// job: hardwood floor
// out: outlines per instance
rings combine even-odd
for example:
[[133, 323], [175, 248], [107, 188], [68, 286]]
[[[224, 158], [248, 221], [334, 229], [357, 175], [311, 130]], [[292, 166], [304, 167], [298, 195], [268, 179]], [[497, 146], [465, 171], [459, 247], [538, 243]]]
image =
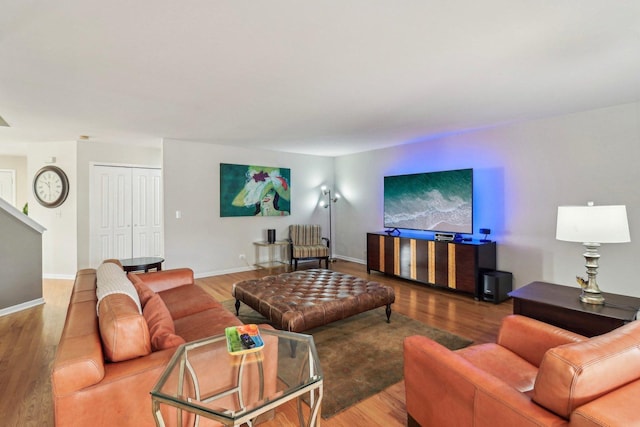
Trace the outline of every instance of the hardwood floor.
[[0, 317], [0, 388], [3, 392], [3, 396], [0, 400], [0, 423], [4, 426], [54, 426], [50, 376], [50, 371], [62, 330], [73, 282], [69, 280], [44, 280], [43, 287], [45, 304], [16, 313]]
[[[66, 315], [66, 310], [73, 282], [69, 280], [44, 280], [43, 289], [46, 304], [17, 313], [0, 317], [0, 389], [4, 392], [0, 404], [0, 418], [2, 426], [53, 426], [53, 409], [51, 393], [50, 370]], [[393, 310], [434, 326], [471, 339], [478, 343], [494, 341], [502, 318], [512, 312], [512, 302], [508, 301], [498, 305], [475, 301], [472, 297], [393, 278], [373, 272], [369, 278], [393, 287], [396, 294]], [[406, 414], [404, 406], [404, 384], [400, 382], [327, 420], [321, 420], [324, 427], [344, 427], [358, 425], [406, 426]], [[231, 286], [237, 281], [279, 273], [279, 269], [271, 269], [229, 274], [197, 279], [197, 283], [219, 301], [231, 298]], [[275, 420], [261, 425], [270, 427], [299, 425], [295, 405], [287, 405], [277, 411]], [[366, 266], [350, 262], [338, 261], [330, 265], [331, 269], [363, 277], [367, 276]], [[302, 264], [300, 268], [315, 267], [316, 263]]]

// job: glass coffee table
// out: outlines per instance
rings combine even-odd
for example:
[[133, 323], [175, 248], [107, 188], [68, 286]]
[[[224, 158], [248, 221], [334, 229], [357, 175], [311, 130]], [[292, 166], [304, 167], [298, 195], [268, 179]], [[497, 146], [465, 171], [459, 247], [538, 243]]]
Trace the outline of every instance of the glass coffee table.
[[260, 328], [260, 334], [265, 346], [257, 351], [236, 355], [228, 353], [225, 335], [221, 335], [181, 345], [177, 350], [158, 382], [151, 392], [153, 413], [157, 426], [207, 425], [207, 418], [227, 426], [253, 425], [256, 420], [269, 419], [275, 408], [293, 399], [297, 399], [299, 421], [301, 426], [317, 426], [319, 419], [323, 386], [323, 377], [313, 339], [310, 335]]

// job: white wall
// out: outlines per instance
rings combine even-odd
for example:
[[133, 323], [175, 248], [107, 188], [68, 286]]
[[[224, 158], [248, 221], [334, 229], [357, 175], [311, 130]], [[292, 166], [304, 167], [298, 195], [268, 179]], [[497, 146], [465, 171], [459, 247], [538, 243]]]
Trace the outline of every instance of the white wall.
[[[275, 228], [278, 241], [288, 236], [288, 225], [294, 223], [318, 223], [328, 230], [327, 211], [318, 207], [321, 184], [331, 185], [333, 176], [333, 158], [282, 153], [265, 150], [245, 149], [219, 145], [172, 140], [165, 140], [163, 146], [165, 238], [165, 268], [190, 267], [199, 276], [249, 269], [254, 262], [255, 249], [252, 242], [266, 239], [266, 229]], [[219, 200], [219, 163], [227, 163], [291, 168], [291, 217], [220, 217]], [[181, 210], [182, 218], [176, 219], [176, 210]], [[239, 254], [246, 254], [246, 262], [239, 259]]]
[[27, 201], [28, 193], [28, 189], [30, 189], [30, 184], [27, 177], [27, 156], [10, 156], [0, 155], [0, 169], [15, 170], [15, 177], [16, 195], [15, 193], [16, 200], [15, 207], [21, 211]]
[[476, 231], [481, 227], [492, 228], [491, 237], [498, 242], [498, 269], [514, 272], [515, 287], [521, 287], [532, 281], [540, 280], [575, 286], [575, 275], [586, 276], [582, 244], [555, 241], [555, 226], [557, 205], [583, 204], [592, 199], [597, 205], [614, 204], [627, 204], [632, 243], [602, 245], [598, 281], [603, 291], [640, 296], [640, 287], [635, 279], [635, 264], [640, 254], [640, 169], [637, 164], [640, 157], [640, 102], [558, 117], [520, 123], [491, 129], [445, 136], [434, 140], [337, 158], [335, 163], [337, 188], [344, 194], [344, 201], [336, 205], [337, 255], [362, 262], [366, 259], [365, 232], [382, 230], [383, 176], [388, 175], [474, 167], [475, 238], [481, 237]]
[[32, 191], [28, 191], [29, 216], [46, 228], [42, 240], [42, 246], [43, 276], [51, 278], [62, 278], [73, 277], [76, 271], [77, 243], [76, 229], [77, 225], [77, 212], [76, 207], [78, 199], [77, 181], [76, 141], [71, 141], [57, 142], [25, 143], [24, 147], [28, 160], [28, 169], [29, 185], [32, 185], [33, 178], [39, 169], [47, 164], [49, 158], [55, 157], [55, 165], [61, 168], [67, 175], [70, 187], [67, 199], [61, 206], [54, 208], [46, 208], [37, 202]]

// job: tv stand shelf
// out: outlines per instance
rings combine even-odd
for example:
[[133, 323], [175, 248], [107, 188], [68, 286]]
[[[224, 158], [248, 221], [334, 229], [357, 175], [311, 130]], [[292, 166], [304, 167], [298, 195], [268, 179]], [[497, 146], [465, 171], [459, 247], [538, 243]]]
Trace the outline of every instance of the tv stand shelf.
[[477, 299], [481, 299], [482, 291], [482, 275], [486, 272], [496, 270], [496, 242], [490, 242], [464, 241], [460, 242], [444, 241], [437, 241], [424, 237], [410, 234], [397, 236], [391, 236], [383, 232], [367, 233], [367, 273], [372, 270], [422, 283], [433, 285], [471, 294]]

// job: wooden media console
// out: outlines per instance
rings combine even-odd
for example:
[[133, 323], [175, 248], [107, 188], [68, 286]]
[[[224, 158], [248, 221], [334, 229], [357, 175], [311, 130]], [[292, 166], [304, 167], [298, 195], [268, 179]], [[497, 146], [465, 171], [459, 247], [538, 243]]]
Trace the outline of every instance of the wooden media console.
[[481, 299], [482, 291], [482, 276], [485, 272], [496, 271], [496, 242], [472, 242], [436, 241], [423, 237], [409, 234], [401, 236], [390, 236], [383, 232], [367, 233], [367, 270], [369, 274], [373, 270], [422, 283], [433, 285], [471, 294], [477, 299]]

